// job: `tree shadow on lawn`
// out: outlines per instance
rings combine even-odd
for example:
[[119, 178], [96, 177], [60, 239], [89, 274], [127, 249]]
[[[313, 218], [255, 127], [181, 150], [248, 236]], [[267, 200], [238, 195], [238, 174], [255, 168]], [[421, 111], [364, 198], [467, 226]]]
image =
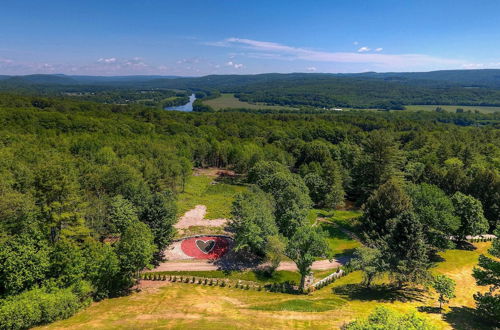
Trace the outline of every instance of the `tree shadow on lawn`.
[[353, 256], [355, 249], [344, 249], [342, 252], [334, 254], [333, 257], [339, 262], [343, 264], [345, 264], [351, 260]]
[[221, 258], [214, 261], [213, 264], [217, 266], [219, 270], [226, 272], [237, 271], [241, 271], [256, 267], [262, 263], [262, 258], [251, 254], [245, 253], [240, 253], [230, 250], [223, 256]]
[[454, 243], [456, 244], [456, 248], [460, 250], [473, 251], [477, 249], [473, 244], [467, 241], [462, 241]]
[[430, 314], [440, 314], [443, 310], [438, 307], [432, 306], [420, 306], [416, 309], [420, 312]]
[[448, 323], [455, 329], [463, 330], [478, 329], [497, 329], [494, 324], [490, 323], [477, 315], [475, 309], [468, 307], [462, 306], [460, 307], [450, 307], [451, 311], [443, 315], [444, 320]]
[[423, 302], [425, 298], [425, 290], [419, 288], [409, 287], [405, 287], [401, 288], [390, 284], [377, 285], [373, 285], [369, 288], [360, 284], [349, 284], [332, 288], [333, 293], [346, 296], [353, 300], [362, 300], [366, 301], [370, 300], [374, 300], [382, 302], [393, 302], [397, 301], [404, 302], [414, 301]]

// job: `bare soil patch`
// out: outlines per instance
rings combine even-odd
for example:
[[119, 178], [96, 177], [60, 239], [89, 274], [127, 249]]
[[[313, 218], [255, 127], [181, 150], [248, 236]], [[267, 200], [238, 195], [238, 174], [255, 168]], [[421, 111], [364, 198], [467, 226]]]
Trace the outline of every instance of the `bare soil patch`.
[[227, 225], [228, 219], [218, 219], [208, 220], [204, 218], [207, 212], [207, 209], [205, 205], [196, 205], [195, 208], [188, 211], [184, 214], [174, 226], [177, 229], [186, 229], [190, 227], [196, 226], [209, 227], [223, 227]]

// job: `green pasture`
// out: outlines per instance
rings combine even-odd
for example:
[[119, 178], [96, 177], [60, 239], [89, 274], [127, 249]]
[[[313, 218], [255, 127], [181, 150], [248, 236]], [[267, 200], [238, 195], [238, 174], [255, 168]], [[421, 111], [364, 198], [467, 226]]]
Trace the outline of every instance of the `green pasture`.
[[207, 209], [206, 219], [230, 218], [231, 206], [234, 199], [237, 194], [246, 190], [247, 186], [223, 183], [215, 181], [215, 177], [200, 175], [198, 176], [191, 176], [187, 181], [184, 192], [179, 193], [177, 203], [179, 216], [192, 209], [197, 205], [205, 205]]
[[227, 109], [231, 108], [240, 109], [244, 108], [245, 109], [267, 109], [276, 110], [283, 109], [292, 110], [295, 108], [285, 106], [281, 106], [269, 105], [254, 103], [243, 102], [238, 99], [232, 94], [221, 94], [221, 96], [217, 98], [203, 101], [203, 103], [210, 106], [215, 110]]

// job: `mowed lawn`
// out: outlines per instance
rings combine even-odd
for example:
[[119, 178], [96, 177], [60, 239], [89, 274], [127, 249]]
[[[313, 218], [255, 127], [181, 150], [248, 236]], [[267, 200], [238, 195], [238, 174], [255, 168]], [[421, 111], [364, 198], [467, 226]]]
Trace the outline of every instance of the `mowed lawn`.
[[203, 103], [210, 106], [215, 110], [228, 109], [232, 108], [237, 109], [270, 109], [274, 110], [283, 109], [292, 110], [295, 108], [285, 106], [281, 106], [269, 105], [253, 103], [243, 102], [238, 99], [232, 94], [223, 94], [219, 97], [214, 99], [203, 101]]
[[[360, 242], [353, 238], [347, 233], [355, 231], [354, 226], [356, 219], [362, 215], [361, 210], [329, 210], [313, 209], [309, 211], [308, 219], [309, 223], [314, 224], [321, 227], [326, 234], [328, 244], [331, 250], [334, 255], [349, 254], [357, 247], [361, 246]], [[325, 222], [318, 220], [318, 218], [324, 220]], [[332, 224], [327, 222], [332, 222]]]
[[[43, 328], [50, 329], [126, 329], [149, 328], [229, 329], [246, 328], [258, 329], [281, 328], [305, 328], [326, 329], [337, 328], [353, 319], [366, 316], [378, 305], [383, 305], [403, 312], [418, 309], [422, 311], [429, 310], [438, 305], [435, 294], [421, 289], [400, 291], [388, 289], [378, 285], [370, 291], [358, 285], [363, 275], [359, 272], [355, 272], [310, 295], [300, 296], [239, 289], [176, 283], [156, 282], [158, 287], [149, 288], [129, 296], [105, 300], [97, 303], [67, 320], [59, 321]], [[457, 298], [453, 299], [443, 315], [434, 312], [422, 313], [441, 329], [459, 328], [464, 329], [488, 329], [469, 314], [474, 305], [472, 294], [479, 290], [470, 274], [480, 253], [485, 253], [491, 243], [475, 243], [478, 248], [474, 251], [450, 250], [441, 254], [444, 260], [434, 268], [432, 272], [445, 274], [457, 280]]]
[[177, 203], [178, 207], [178, 215], [180, 216], [197, 205], [205, 205], [207, 209], [206, 219], [230, 218], [231, 208], [232, 203], [236, 195], [241, 192], [245, 191], [248, 187], [241, 185], [234, 185], [220, 182], [214, 183], [216, 178], [212, 176], [199, 175], [197, 176], [191, 176], [188, 180], [185, 189], [185, 191], [179, 194]]

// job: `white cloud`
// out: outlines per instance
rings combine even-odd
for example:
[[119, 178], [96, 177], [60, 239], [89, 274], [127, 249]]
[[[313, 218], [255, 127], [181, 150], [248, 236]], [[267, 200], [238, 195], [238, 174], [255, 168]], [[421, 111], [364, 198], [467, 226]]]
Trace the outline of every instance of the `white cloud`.
[[196, 64], [200, 62], [200, 59], [196, 57], [192, 57], [194, 58], [184, 58], [175, 62], [178, 64]]
[[367, 47], [362, 47], [358, 49], [358, 52], [362, 53], [363, 52], [369, 52], [371, 49]]
[[98, 62], [103, 63], [114, 63], [118, 60], [114, 57], [110, 58], [102, 58], [98, 59]]
[[229, 66], [234, 68], [237, 69], [243, 68], [244, 65], [243, 64], [239, 64], [232, 61], [228, 61], [227, 63], [226, 61], [226, 66]]
[[465, 69], [477, 69], [496, 68], [500, 68], [500, 62], [490, 62], [488, 63], [466, 63], [462, 65], [462, 68]]
[[383, 48], [379, 47], [381, 48], [376, 48], [375, 51], [378, 52], [384, 51], [383, 50]]
[[[314, 50], [303, 48], [290, 46], [278, 43], [240, 38], [228, 38], [224, 40], [205, 44], [219, 47], [240, 48], [252, 51], [245, 55], [254, 58], [289, 60], [301, 60], [313, 62], [354, 63], [371, 64], [370, 70], [423, 70], [449, 68], [457, 68], [467, 63], [467, 61], [445, 58], [436, 57], [423, 54], [387, 54], [367, 52], [363, 51], [359, 52], [331, 52]], [[368, 47], [362, 47], [361, 50]]]
[[353, 44], [353, 45], [357, 45], [360, 43], [358, 41], [354, 41]]
[[308, 72], [316, 72], [317, 70], [317, 68], [313, 66], [309, 67], [307, 69]]
[[13, 60], [5, 58], [0, 58], [0, 63], [3, 64], [12, 64], [13, 62]]

